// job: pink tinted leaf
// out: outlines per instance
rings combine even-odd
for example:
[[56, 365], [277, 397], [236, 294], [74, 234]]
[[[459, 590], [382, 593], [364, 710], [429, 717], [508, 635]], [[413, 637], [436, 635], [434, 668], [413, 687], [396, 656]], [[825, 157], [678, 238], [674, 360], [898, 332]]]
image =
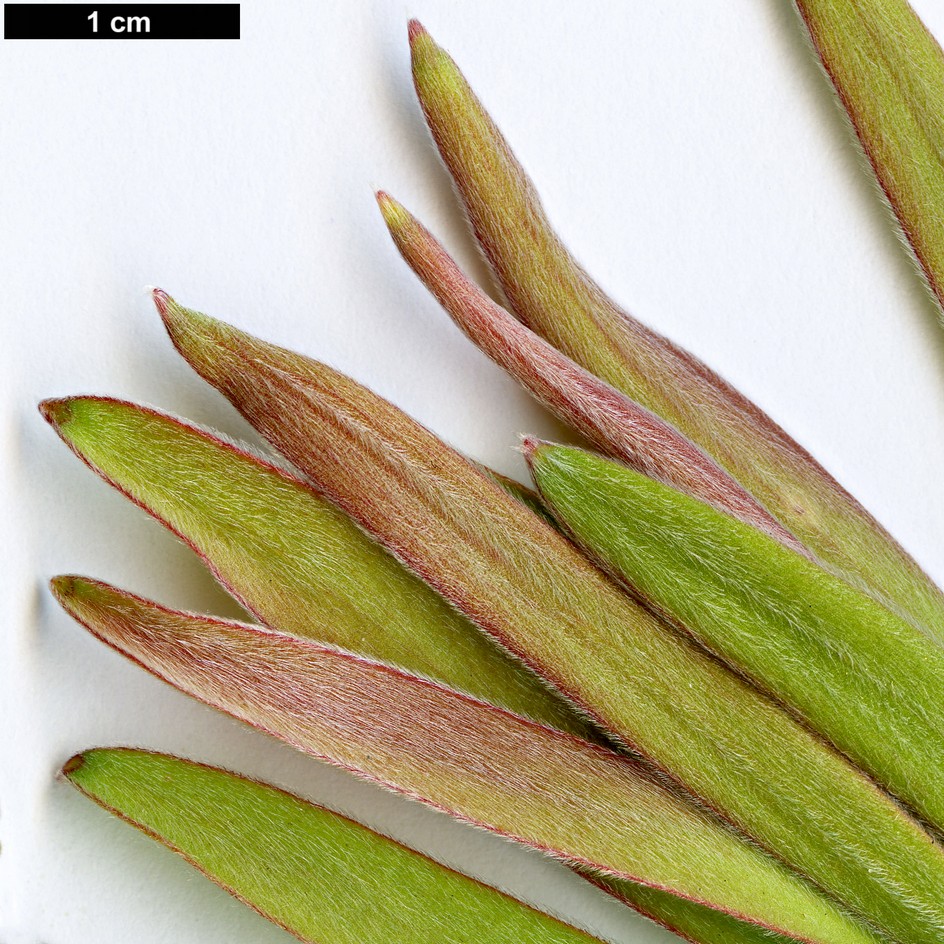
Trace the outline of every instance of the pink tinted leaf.
[[[389, 403], [332, 368], [261, 341], [158, 295], [156, 299], [174, 343], [196, 369], [227, 396], [257, 429], [323, 491], [448, 600], [613, 733], [751, 836], [883, 929], [902, 937], [936, 943], [944, 926], [944, 904], [935, 888], [944, 888], [944, 853], [924, 831], [857, 769], [746, 682], [628, 598], [565, 539], [503, 491], [464, 458]], [[928, 884], [927, 874], [940, 874], [941, 881]]]
[[101, 640], [176, 687], [315, 756], [472, 823], [618, 879], [631, 879], [732, 913], [803, 939], [818, 942], [869, 941], [871, 936], [784, 867], [734, 835], [711, 816], [672, 793], [638, 763], [380, 663], [263, 628], [169, 610], [96, 581], [77, 577], [58, 577], [52, 587], [62, 606]]
[[800, 543], [725, 471], [676, 429], [605, 382], [585, 370], [507, 313], [471, 282], [429, 232], [397, 202], [382, 192], [377, 196], [386, 224], [403, 258], [459, 326], [478, 347], [525, 386], [537, 399], [608, 455], [621, 460], [637, 470], [695, 496], [767, 532], [789, 546], [807, 553]]
[[[702, 362], [618, 307], [580, 266], [553, 230], [532, 182], [453, 60], [418, 23], [410, 27], [414, 85], [437, 147], [454, 180], [477, 239], [514, 314], [568, 357], [670, 424], [708, 454], [819, 559], [901, 609], [938, 641], [944, 641], [944, 595], [889, 533], [797, 442], [765, 413]], [[829, 0], [816, 5], [839, 7]], [[884, 6], [901, 0], [882, 0]]]
[[405, 668], [556, 727], [587, 737], [601, 736], [575, 710], [367, 536], [346, 515], [294, 475], [180, 420], [127, 402], [97, 397], [77, 397], [44, 402], [42, 411], [64, 441], [99, 475], [185, 540], [211, 568], [218, 579], [250, 613], [270, 627], [336, 645]]

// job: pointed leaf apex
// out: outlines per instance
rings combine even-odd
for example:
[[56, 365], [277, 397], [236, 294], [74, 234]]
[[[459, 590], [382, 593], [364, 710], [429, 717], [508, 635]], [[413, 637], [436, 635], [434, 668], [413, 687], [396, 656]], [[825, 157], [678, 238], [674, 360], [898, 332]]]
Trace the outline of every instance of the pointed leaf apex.
[[150, 294], [162, 318], [167, 314], [168, 307], [173, 301], [170, 295], [164, 290], [158, 287], [155, 287], [150, 290]]
[[75, 575], [58, 575], [50, 580], [50, 590], [57, 602], [68, 615], [83, 625], [88, 625], [89, 616], [97, 604], [101, 604], [101, 585], [96, 581]]
[[[423, 26], [416, 21], [416, 26], [411, 25], [409, 33], [412, 67], [414, 80], [418, 85], [418, 90], [425, 87], [427, 93], [432, 93], [434, 89], [453, 95], [458, 91], [468, 92], [468, 86], [458, 67], [450, 55], [440, 46]], [[423, 100], [422, 90], [419, 97]]]
[[541, 450], [553, 444], [529, 434], [522, 435], [519, 448], [530, 467], [537, 451]]
[[58, 431], [72, 418], [72, 405], [75, 398], [53, 398], [42, 401], [38, 406], [39, 411], [46, 421]]
[[85, 763], [85, 753], [78, 753], [65, 762], [62, 768], [62, 775], [74, 783], [73, 775], [81, 769]]
[[163, 289], [155, 288], [150, 294], [161, 317], [168, 329], [172, 325], [183, 325], [188, 322], [208, 324], [216, 323], [216, 320], [192, 309], [187, 308], [181, 305]]
[[79, 618], [80, 611], [95, 603], [97, 598], [102, 598], [102, 583], [83, 576], [71, 575], [58, 575], [52, 578], [49, 584], [52, 594], [65, 611], [75, 618]]
[[429, 33], [418, 19], [412, 17], [408, 23], [408, 36], [411, 48], [416, 41], [422, 37], [429, 37]]
[[376, 198], [383, 218], [389, 230], [394, 234], [407, 224], [413, 220], [412, 215], [397, 201], [384, 191], [377, 191]]
[[49, 585], [52, 593], [60, 604], [65, 605], [65, 601], [74, 595], [76, 587], [77, 578], [71, 575], [58, 575], [50, 580]]
[[182, 306], [171, 296], [165, 291], [156, 287], [151, 293], [152, 298], [166, 328], [173, 338], [182, 330], [191, 330], [195, 324], [203, 322], [208, 323], [212, 320], [206, 316]]
[[225, 323], [192, 309], [182, 306], [172, 297], [158, 288], [152, 294], [156, 306], [172, 342], [179, 352], [205, 379], [208, 373], [212, 374], [214, 362], [212, 355], [220, 338], [234, 334], [235, 330]]

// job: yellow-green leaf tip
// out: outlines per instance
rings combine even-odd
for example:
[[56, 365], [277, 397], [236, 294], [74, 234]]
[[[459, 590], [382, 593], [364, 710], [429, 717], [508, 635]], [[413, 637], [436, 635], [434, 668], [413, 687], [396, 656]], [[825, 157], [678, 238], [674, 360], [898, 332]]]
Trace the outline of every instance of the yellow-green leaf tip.
[[410, 223], [412, 219], [411, 214], [397, 201], [383, 190], [376, 192], [376, 199], [385, 223], [390, 231], [394, 234]]
[[66, 444], [75, 451], [84, 461], [89, 462], [88, 452], [97, 446], [101, 449], [108, 448], [97, 439], [101, 413], [111, 401], [98, 396], [75, 396], [71, 397], [43, 401], [39, 406], [40, 412]]
[[447, 88], [464, 88], [466, 83], [458, 67], [450, 55], [441, 47], [436, 42], [426, 29], [416, 20], [411, 20], [408, 27], [413, 75], [416, 82], [424, 84], [428, 82], [434, 85], [443, 85]]
[[426, 29], [418, 19], [413, 18], [408, 21], [408, 36], [411, 48], [412, 49], [418, 44], [422, 44], [428, 42], [435, 46], [435, 43]]

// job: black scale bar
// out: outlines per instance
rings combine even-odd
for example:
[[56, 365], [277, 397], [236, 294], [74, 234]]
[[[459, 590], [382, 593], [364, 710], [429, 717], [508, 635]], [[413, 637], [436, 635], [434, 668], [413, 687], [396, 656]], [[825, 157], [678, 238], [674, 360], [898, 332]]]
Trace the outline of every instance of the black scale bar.
[[4, 3], [4, 39], [116, 39], [135, 40], [158, 39], [240, 39], [240, 5], [236, 3], [134, 3], [128, 4]]

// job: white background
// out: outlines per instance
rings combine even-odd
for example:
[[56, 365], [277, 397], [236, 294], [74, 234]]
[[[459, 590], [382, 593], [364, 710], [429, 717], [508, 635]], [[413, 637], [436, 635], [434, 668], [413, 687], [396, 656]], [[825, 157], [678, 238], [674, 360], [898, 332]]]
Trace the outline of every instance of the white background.
[[[131, 744], [177, 752], [274, 781], [331, 805], [622, 943], [670, 938], [553, 865], [306, 759], [181, 696], [103, 648], [55, 607], [44, 586], [55, 572], [86, 572], [177, 606], [236, 613], [190, 552], [80, 466], [39, 418], [34, 404], [45, 396], [96, 392], [135, 398], [245, 437], [243, 423], [174, 355], [142, 286], [157, 283], [188, 304], [335, 365], [383, 393], [465, 452], [515, 475], [525, 472], [513, 448], [521, 431], [561, 436], [557, 426], [461, 336], [396, 256], [371, 195], [382, 186], [416, 212], [481, 279], [485, 277], [415, 103], [409, 73], [405, 20], [415, 14], [455, 56], [532, 175], [561, 234], [589, 270], [634, 313], [697, 353], [768, 410], [872, 510], [938, 579], [943, 578], [944, 331], [883, 210], [787, 0], [562, 3], [432, 0], [318, 3], [245, 1], [239, 42], [3, 42], [0, 46], [2, 113], [0, 244], [3, 535], [0, 811], [0, 939], [6, 944], [96, 942], [278, 942], [289, 938], [204, 880], [181, 861], [111, 818], [53, 777], [68, 755], [92, 745]], [[944, 36], [944, 4], [925, 0], [915, 4], [937, 36]]]

